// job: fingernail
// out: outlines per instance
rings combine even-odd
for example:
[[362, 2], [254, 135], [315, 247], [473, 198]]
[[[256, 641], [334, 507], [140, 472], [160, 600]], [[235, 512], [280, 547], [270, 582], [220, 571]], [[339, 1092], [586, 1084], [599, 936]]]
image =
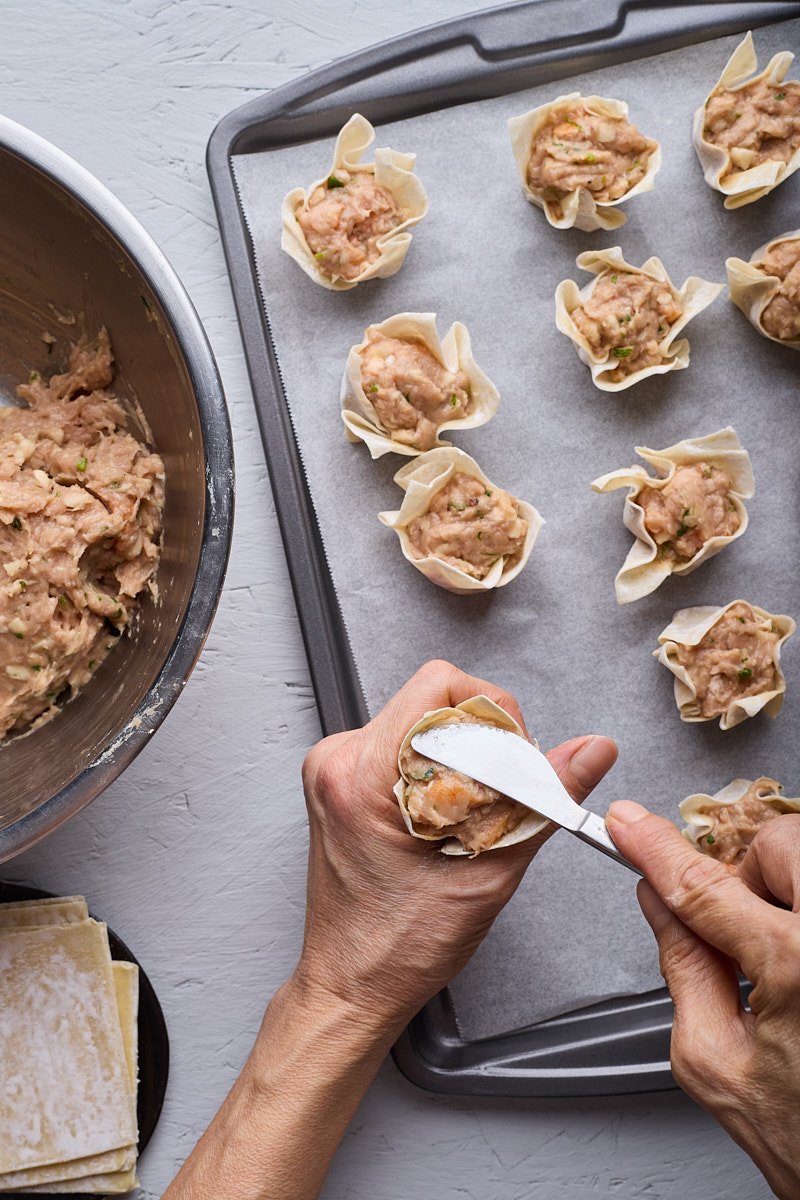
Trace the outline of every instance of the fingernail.
[[625, 824], [632, 824], [639, 821], [648, 815], [648, 810], [641, 805], [633, 801], [627, 800], [616, 800], [609, 806], [608, 815]]
[[613, 763], [616, 754], [614, 744], [610, 739], [600, 736], [593, 736], [581, 747], [571, 759], [569, 763], [570, 770], [574, 778], [581, 788], [588, 791], [596, 785]]

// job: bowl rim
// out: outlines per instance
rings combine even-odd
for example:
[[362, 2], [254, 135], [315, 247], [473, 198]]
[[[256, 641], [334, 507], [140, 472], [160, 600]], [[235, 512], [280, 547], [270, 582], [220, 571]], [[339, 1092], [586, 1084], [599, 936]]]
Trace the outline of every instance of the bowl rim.
[[232, 433], [220, 375], [205, 330], [183, 284], [159, 247], [141, 224], [106, 186], [68, 155], [31, 130], [0, 114], [0, 150], [6, 150], [58, 185], [105, 227], [125, 248], [167, 316], [186, 365], [197, 405], [202, 436], [205, 480], [205, 512], [198, 564], [184, 616], [169, 652], [156, 677], [130, 719], [116, 737], [64, 787], [32, 811], [0, 831], [0, 863], [28, 849], [88, 805], [123, 772], [150, 739], [180, 695], [203, 648], [219, 602], [230, 550], [234, 502], [234, 465]]

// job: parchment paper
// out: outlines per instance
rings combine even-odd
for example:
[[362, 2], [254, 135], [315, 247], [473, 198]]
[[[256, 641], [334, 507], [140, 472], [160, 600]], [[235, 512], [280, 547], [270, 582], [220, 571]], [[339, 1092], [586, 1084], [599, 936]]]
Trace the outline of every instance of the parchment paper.
[[[600, 731], [618, 739], [620, 761], [590, 802], [601, 813], [615, 796], [634, 797], [675, 820], [679, 801], [693, 791], [713, 792], [736, 776], [774, 775], [795, 795], [800, 784], [796, 742], [800, 701], [798, 638], [786, 645], [787, 700], [776, 722], [762, 716], [723, 734], [715, 724], [685, 725], [678, 720], [670, 674], [650, 657], [658, 634], [678, 608], [721, 603], [742, 596], [770, 610], [798, 615], [799, 355], [761, 338], [724, 294], [688, 326], [692, 357], [690, 369], [646, 381], [614, 396], [599, 391], [554, 321], [554, 290], [561, 278], [589, 279], [573, 263], [581, 250], [619, 243], [634, 264], [657, 253], [678, 286], [689, 273], [724, 282], [726, 255], [744, 257], [769, 238], [797, 226], [800, 174], [754, 205], [729, 213], [705, 183], [691, 143], [691, 119], [740, 38], [731, 37], [496, 99], [467, 105], [378, 128], [377, 144], [417, 153], [417, 170], [428, 191], [431, 206], [399, 275], [336, 294], [315, 286], [279, 248], [281, 198], [293, 185], [309, 183], [327, 170], [334, 140], [236, 159], [235, 172], [252, 236], [292, 415], [334, 580], [370, 710], [375, 712], [424, 660], [439, 655], [512, 690], [543, 749], [574, 735]], [[547, 522], [528, 565], [517, 581], [488, 597], [456, 597], [436, 588], [402, 558], [396, 534], [377, 523], [377, 511], [399, 506], [402, 497], [391, 476], [406, 460], [392, 454], [372, 463], [365, 447], [346, 442], [337, 401], [346, 354], [366, 325], [403, 310], [437, 311], [442, 335], [455, 318], [467, 323], [477, 360], [501, 390], [501, 411], [487, 427], [453, 435], [496, 483], [537, 505]], [[562, 832], [539, 855], [523, 884], [453, 991], [461, 1029], [469, 1038], [497, 1034], [601, 998], [660, 986], [653, 941], [635, 902], [633, 875]], [[733, 424], [753, 459], [757, 488], [747, 535], [688, 578], [668, 580], [655, 594], [622, 609], [616, 606], [612, 580], [632, 541], [622, 522], [623, 492], [600, 498], [588, 490], [594, 476], [633, 463], [636, 443], [658, 448]], [[521, 194], [505, 119], [572, 89], [625, 99], [637, 126], [663, 143], [664, 163], [653, 192], [624, 205], [629, 222], [616, 233], [555, 232]], [[756, 31], [759, 59], [798, 45], [800, 21]]]

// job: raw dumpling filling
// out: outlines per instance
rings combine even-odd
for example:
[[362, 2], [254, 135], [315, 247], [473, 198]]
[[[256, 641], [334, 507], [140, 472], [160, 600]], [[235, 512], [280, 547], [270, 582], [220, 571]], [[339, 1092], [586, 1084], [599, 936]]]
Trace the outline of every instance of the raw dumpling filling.
[[721, 179], [738, 170], [747, 170], [766, 161], [788, 162], [800, 146], [800, 82], [769, 83], [766, 78], [760, 78], [749, 85], [735, 90], [721, 89], [713, 93], [706, 102], [703, 135], [705, 140], [728, 151], [730, 155], [730, 166]]
[[800, 239], [777, 242], [772, 245], [759, 265], [763, 272], [780, 280], [780, 287], [761, 314], [761, 323], [768, 334], [781, 340], [789, 340], [800, 338]]
[[660, 345], [671, 327], [683, 314], [683, 306], [669, 284], [640, 273], [607, 270], [601, 274], [590, 295], [570, 313], [573, 323], [589, 344], [594, 356], [617, 364], [609, 374], [612, 381], [617, 382], [636, 371], [661, 364], [667, 358], [661, 351]]
[[518, 501], [503, 489], [487, 487], [481, 480], [462, 471], [453, 475], [447, 484], [434, 493], [427, 511], [408, 524], [408, 536], [415, 553], [422, 557], [434, 556], [478, 579], [487, 575], [496, 561], [502, 556], [512, 560], [523, 551], [528, 530], [528, 522], [520, 513]]
[[361, 380], [363, 389], [384, 428], [392, 433], [394, 440], [421, 450], [428, 450], [435, 444], [439, 427], [445, 422], [469, 415], [472, 409], [469, 377], [462, 369], [452, 372], [446, 369], [422, 343], [387, 336], [374, 327], [366, 331], [367, 345], [362, 354]]
[[731, 537], [741, 525], [739, 513], [731, 498], [731, 479], [724, 471], [701, 461], [677, 467], [671, 479], [661, 488], [644, 487], [635, 498], [644, 513], [645, 526], [659, 548], [660, 557], [686, 562], [695, 557], [710, 538], [720, 536]]
[[67, 689], [75, 690], [86, 683], [136, 611], [136, 597], [145, 589], [159, 562], [165, 469], [160, 458], [124, 429], [125, 412], [108, 389], [113, 379], [113, 357], [107, 332], [103, 328], [94, 344], [83, 338], [71, 351], [68, 372], [45, 381], [36, 373], [17, 391], [25, 406], [0, 407], [0, 643], [0, 737], [57, 713], [56, 700]]
[[796, 810], [782, 800], [780, 793], [783, 787], [776, 781], [764, 776], [750, 784], [740, 799], [730, 803], [709, 805], [704, 808], [697, 808], [692, 815], [702, 817], [712, 828], [697, 843], [699, 850], [730, 866], [739, 866], [756, 835], [765, 824], [776, 817]]
[[559, 206], [564, 197], [581, 188], [587, 189], [598, 202], [607, 203], [620, 199], [642, 180], [647, 171], [649, 157], [657, 149], [657, 143], [646, 137], [624, 117], [612, 118], [591, 113], [583, 105], [553, 114], [535, 135], [527, 168], [527, 179], [530, 189], [549, 203], [560, 217]]
[[780, 636], [772, 621], [757, 616], [748, 604], [740, 602], [729, 607], [696, 646], [676, 645], [677, 662], [685, 668], [696, 690], [700, 716], [709, 719], [725, 714], [733, 703], [745, 697], [772, 691], [776, 683], [776, 649]]
[[[477, 854], [492, 847], [506, 834], [518, 826], [529, 810], [495, 790], [417, 753], [409, 744], [401, 753], [400, 762], [404, 777], [411, 781], [406, 785], [405, 802], [416, 831], [422, 834], [441, 833], [457, 838], [469, 853]], [[484, 723], [466, 714], [459, 718], [454, 717], [442, 724], [454, 724], [460, 721], [475, 724]]]
[[324, 272], [333, 278], [353, 280], [380, 257], [379, 239], [401, 224], [408, 217], [399, 207], [391, 192], [376, 181], [373, 173], [362, 171], [353, 173], [339, 169], [314, 190], [305, 206], [299, 207], [296, 217], [314, 257]]

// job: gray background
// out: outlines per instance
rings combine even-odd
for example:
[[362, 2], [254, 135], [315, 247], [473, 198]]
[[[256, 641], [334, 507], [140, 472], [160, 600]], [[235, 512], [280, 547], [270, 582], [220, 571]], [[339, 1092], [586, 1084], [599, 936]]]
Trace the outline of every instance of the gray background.
[[[0, 108], [70, 152], [112, 188], [156, 237], [183, 278], [203, 318], [223, 373], [236, 436], [239, 506], [233, 557], [221, 610], [204, 655], [179, 705], [133, 767], [93, 807], [39, 847], [0, 869], [0, 874], [64, 892], [82, 891], [140, 956], [162, 998], [172, 1038], [173, 1072], [164, 1117], [142, 1166], [143, 1198], [155, 1200], [214, 1112], [251, 1045], [264, 1004], [295, 961], [302, 929], [306, 826], [298, 777], [301, 756], [318, 735], [317, 719], [275, 520], [202, 156], [214, 122], [237, 104], [350, 50], [438, 19], [480, 8], [466, 0], [411, 0], [400, 8], [391, 0], [319, 0], [310, 8], [299, 0], [188, 0], [58, 4], [3, 1], [1, 7]], [[615, 1196], [629, 1200], [762, 1200], [770, 1193], [748, 1161], [703, 1113], [680, 1095], [580, 1102], [470, 1102], [431, 1097], [409, 1086], [387, 1062], [345, 1139], [324, 1192], [327, 1200], [504, 1200], [563, 1195], [576, 1200]], [[615, 525], [615, 500], [597, 498], [598, 530]], [[577, 372], [565, 345], [557, 350], [566, 369]]]
[[[236, 179], [252, 235], [287, 395], [342, 609], [370, 708], [376, 712], [422, 660], [443, 655], [483, 678], [499, 681], [518, 697], [529, 728], [545, 749], [581, 732], [607, 732], [620, 743], [620, 761], [590, 802], [604, 812], [611, 795], [636, 795], [673, 820], [684, 795], [716, 791], [735, 777], [774, 776], [793, 790], [800, 695], [790, 686], [779, 720], [753, 719], [731, 731], [679, 721], [671, 675], [652, 658], [658, 635], [679, 608], [746, 598], [773, 612], [794, 612], [800, 533], [797, 527], [797, 355], [756, 334], [724, 293], [684, 329], [693, 350], [689, 369], [648, 379], [618, 394], [601, 392], [554, 321], [554, 290], [562, 277], [591, 278], [574, 265], [577, 251], [619, 244], [633, 265], [659, 254], [677, 287], [691, 274], [723, 282], [727, 255], [747, 257], [763, 240], [796, 227], [798, 178], [761, 203], [730, 214], [705, 183], [690, 140], [691, 117], [740, 39], [734, 36], [527, 91], [379, 127], [375, 144], [418, 153], [416, 168], [429, 193], [430, 208], [399, 274], [340, 294], [319, 288], [280, 249], [280, 205], [286, 190], [324, 175], [331, 162], [331, 140], [236, 159]], [[536, 505], [547, 521], [528, 565], [511, 585], [488, 595], [455, 596], [436, 587], [402, 558], [397, 536], [377, 523], [376, 512], [398, 506], [403, 496], [391, 477], [408, 460], [389, 454], [377, 462], [345, 439], [336, 398], [346, 353], [368, 323], [401, 311], [438, 311], [441, 335], [456, 317], [469, 327], [475, 357], [501, 391], [500, 411], [487, 427], [453, 434], [453, 442], [474, 455], [491, 480]], [[469, 1037], [490, 1036], [612, 995], [655, 988], [660, 981], [630, 875], [572, 838], [554, 837], [453, 990], [462, 1031]], [[612, 580], [634, 539], [621, 523], [625, 491], [601, 498], [588, 489], [591, 479], [635, 461], [634, 445], [661, 448], [732, 423], [753, 460], [757, 488], [746, 536], [689, 577], [670, 579], [653, 595], [619, 609]], [[662, 142], [664, 161], [653, 191], [622, 206], [629, 222], [613, 232], [556, 232], [523, 197], [506, 127], [507, 118], [569, 91], [625, 98], [639, 127]], [[780, 47], [797, 44], [800, 21], [758, 31], [757, 45], [764, 62]], [[791, 682], [798, 642], [789, 642], [783, 660]]]

